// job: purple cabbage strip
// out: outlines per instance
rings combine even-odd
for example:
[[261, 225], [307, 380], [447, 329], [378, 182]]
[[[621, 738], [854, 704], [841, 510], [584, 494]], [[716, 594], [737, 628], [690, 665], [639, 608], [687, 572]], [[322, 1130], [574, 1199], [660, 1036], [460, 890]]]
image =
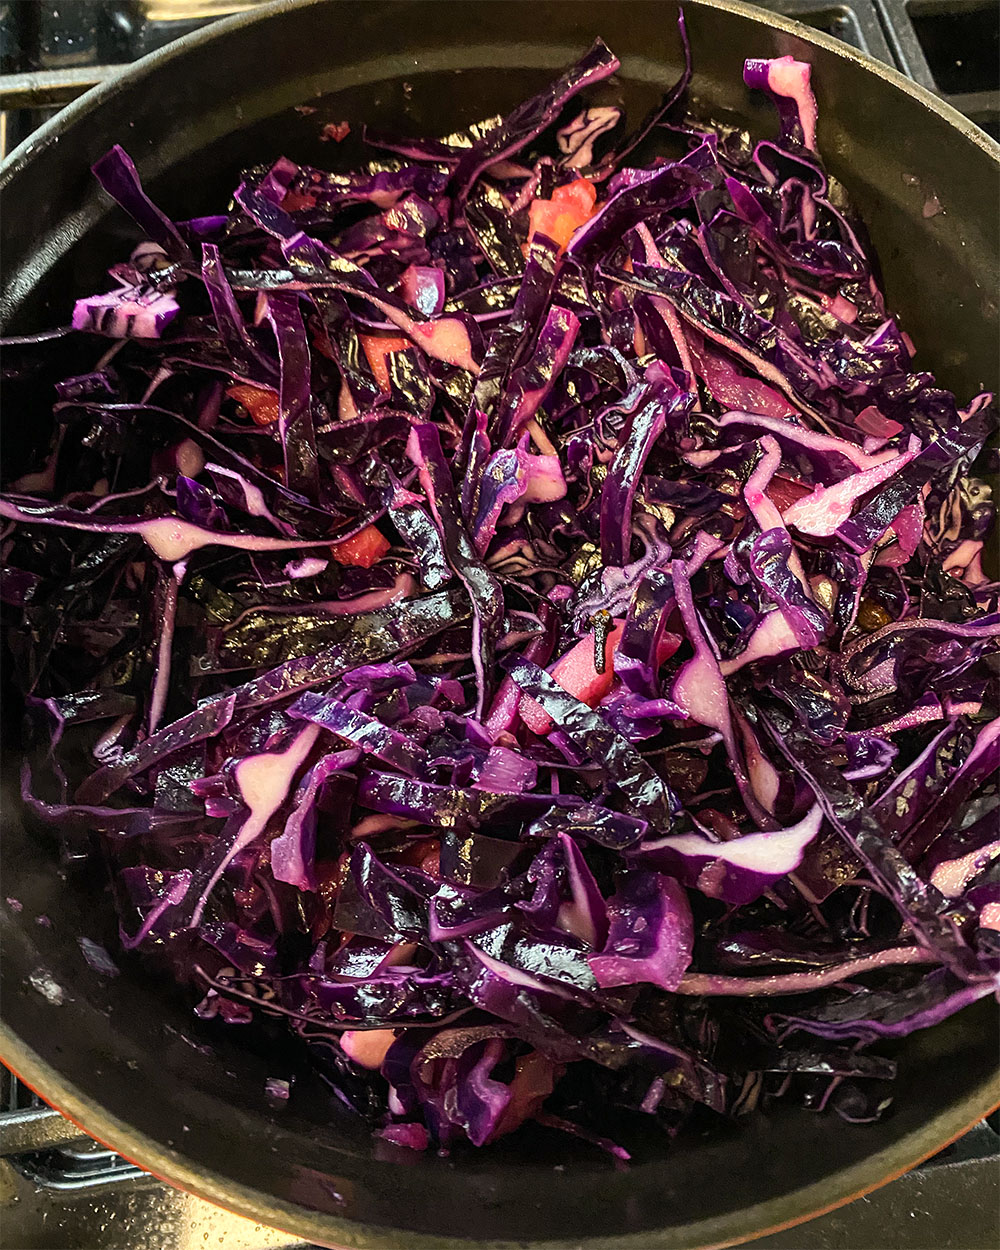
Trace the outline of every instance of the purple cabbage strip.
[[690, 963], [693, 943], [693, 922], [686, 892], [674, 878], [638, 869], [630, 869], [608, 904], [610, 923], [608, 942], [600, 954], [588, 956], [588, 962], [601, 987], [648, 983], [672, 992], [678, 988]]
[[416, 467], [431, 513], [439, 532], [446, 559], [467, 590], [472, 607], [474, 620], [472, 646], [477, 688], [476, 715], [482, 719], [493, 680], [492, 670], [503, 608], [502, 590], [495, 577], [478, 556], [459, 513], [452, 480], [441, 446], [439, 433], [435, 425], [425, 424], [412, 427], [407, 449]]
[[317, 503], [320, 493], [318, 455], [311, 406], [310, 383], [310, 355], [303, 321], [297, 297], [277, 294], [267, 297], [267, 315], [275, 334], [280, 364], [279, 403], [280, 407], [279, 428], [284, 454], [284, 479], [287, 486]]
[[460, 213], [471, 188], [477, 177], [491, 165], [517, 152], [555, 119], [569, 100], [585, 88], [608, 77], [618, 70], [620, 63], [602, 40], [598, 39], [588, 53], [572, 66], [544, 92], [530, 98], [520, 105], [496, 127], [477, 140], [460, 156], [452, 175], [453, 193]]
[[692, 405], [693, 397], [682, 393], [674, 386], [649, 386], [630, 397], [625, 435], [607, 472], [601, 495], [601, 555], [606, 564], [620, 567], [628, 563], [632, 536], [631, 527], [635, 492], [638, 487], [648, 455], [665, 428], [669, 416], [685, 414]]
[[612, 730], [600, 715], [563, 690], [549, 675], [529, 661], [516, 657], [504, 660], [504, 668], [518, 687], [537, 701], [584, 754], [586, 761], [608, 770], [614, 788], [620, 792], [630, 812], [663, 830], [673, 822], [671, 813], [676, 801], [663, 781], [626, 740]]
[[718, 898], [730, 904], [743, 905], [754, 901], [777, 880], [795, 871], [801, 862], [805, 849], [818, 833], [823, 816], [817, 804], [797, 825], [787, 829], [749, 834], [729, 842], [712, 842], [702, 834], [682, 834], [644, 843], [638, 857], [641, 862], [670, 873], [685, 885], [699, 890], [708, 897]]
[[194, 262], [190, 250], [173, 221], [156, 206], [143, 191], [136, 168], [131, 158], [119, 145], [115, 146], [94, 164], [92, 171], [101, 185], [137, 223], [147, 238], [160, 245], [172, 259], [187, 267], [193, 266]]

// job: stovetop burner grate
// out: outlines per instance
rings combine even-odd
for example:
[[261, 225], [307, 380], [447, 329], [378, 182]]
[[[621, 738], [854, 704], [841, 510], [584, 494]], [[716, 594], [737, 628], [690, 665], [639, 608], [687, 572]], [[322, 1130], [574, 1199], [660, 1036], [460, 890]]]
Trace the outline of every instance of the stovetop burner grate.
[[825, 3], [821, 0], [771, 0], [760, 5], [765, 8], [791, 18], [840, 40], [888, 64], [895, 64], [881, 24], [873, 0], [843, 0], [839, 3]]
[[78, 1143], [70, 1146], [23, 1153], [13, 1157], [11, 1163], [21, 1174], [40, 1188], [59, 1191], [86, 1189], [95, 1186], [138, 1179], [146, 1176], [143, 1171], [114, 1152], [86, 1139], [80, 1139]]
[[874, 0], [885, 29], [893, 57], [900, 68], [909, 76], [937, 93], [996, 139], [1000, 140], [1000, 7], [995, 0]]

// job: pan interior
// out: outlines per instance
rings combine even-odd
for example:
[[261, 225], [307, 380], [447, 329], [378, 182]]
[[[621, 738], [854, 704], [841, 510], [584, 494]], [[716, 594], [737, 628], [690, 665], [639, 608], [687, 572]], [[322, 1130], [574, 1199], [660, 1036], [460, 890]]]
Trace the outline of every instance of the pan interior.
[[[75, 864], [58, 873], [52, 845], [22, 824], [17, 793], [16, 700], [5, 698], [4, 890], [23, 910], [0, 906], [5, 1054], [56, 1102], [157, 1172], [311, 1237], [355, 1245], [395, 1245], [391, 1228], [441, 1248], [449, 1240], [612, 1244], [617, 1236], [650, 1234], [649, 1245], [680, 1248], [742, 1237], [843, 1198], [931, 1151], [986, 1109], [997, 1050], [995, 1011], [986, 1003], [903, 1047], [896, 1113], [879, 1125], [858, 1127], [801, 1112], [782, 1111], [723, 1133], [676, 1142], [652, 1136], [627, 1170], [591, 1150], [539, 1130], [477, 1155], [423, 1156], [373, 1142], [366, 1128], [319, 1092], [302, 1086], [288, 1108], [276, 1112], [264, 1098], [264, 1082], [288, 1056], [273, 1057], [266, 1036], [197, 1022], [185, 1001], [127, 960], [114, 980], [90, 970], [76, 940], [82, 934], [115, 947], [106, 911], [93, 903], [101, 884]], [[324, 122], [344, 120], [438, 135], [515, 105], [601, 35], [623, 59], [623, 70], [611, 92], [636, 120], [676, 76], [681, 64], [673, 4], [584, 0], [571, 4], [506, 0], [480, 5], [416, 2], [279, 5], [265, 21], [238, 20], [165, 56], [83, 108], [8, 169], [3, 251], [9, 330], [23, 332], [65, 322], [74, 293], [97, 287], [108, 264], [128, 253], [136, 229], [96, 191], [87, 167], [115, 141], [132, 153], [155, 199], [172, 215], [191, 216], [223, 206], [241, 167], [285, 156], [319, 165], [349, 167], [360, 154], [357, 132], [339, 147], [318, 140]], [[989, 154], [939, 114], [847, 54], [747, 16], [739, 7], [693, 2], [686, 6], [695, 64], [692, 107], [703, 115], [773, 134], [772, 113], [741, 87], [742, 59], [791, 53], [812, 61], [820, 109], [820, 143], [831, 168], [852, 192], [880, 251], [890, 298], [930, 369], [964, 398], [996, 383], [997, 165]], [[43, 431], [4, 405], [5, 477]], [[945, 212], [925, 219], [921, 207], [933, 193]]]

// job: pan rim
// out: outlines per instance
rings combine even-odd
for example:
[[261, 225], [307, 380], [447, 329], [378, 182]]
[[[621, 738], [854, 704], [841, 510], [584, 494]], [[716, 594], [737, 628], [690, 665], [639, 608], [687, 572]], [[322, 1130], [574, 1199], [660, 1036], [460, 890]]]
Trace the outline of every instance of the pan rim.
[[[231, 31], [263, 21], [284, 12], [330, 3], [330, 0], [273, 0], [252, 10], [219, 19], [144, 56], [116, 74], [87, 90], [40, 126], [0, 162], [0, 191], [36, 152], [46, 147], [67, 128], [98, 105], [143, 79], [150, 71], [186, 54], [188, 50], [225, 35]], [[743, 0], [686, 0], [694, 6], [725, 11], [768, 26], [812, 44], [859, 66], [887, 82], [942, 119], [979, 148], [1000, 168], [1000, 144], [953, 107], [924, 86], [908, 78], [904, 74], [843, 42], [783, 15], [775, 14]]]
[[[231, 1211], [317, 1242], [360, 1250], [397, 1250], [403, 1235], [409, 1250], [512, 1250], [526, 1243], [496, 1240], [480, 1241], [418, 1233], [347, 1220], [282, 1201], [209, 1169], [193, 1167], [181, 1152], [168, 1150], [146, 1134], [132, 1128], [75, 1088], [0, 1019], [0, 1057], [32, 1088], [75, 1123], [171, 1185]], [[730, 1212], [673, 1229], [660, 1229], [590, 1240], [543, 1240], [530, 1243], [537, 1250], [598, 1250], [714, 1250], [798, 1224], [847, 1203], [887, 1183], [943, 1148], [1000, 1104], [1000, 1075], [982, 1082], [956, 1104], [885, 1149], [807, 1185], [737, 1212]], [[148, 74], [201, 45], [239, 29], [293, 10], [306, 9], [331, 0], [275, 0], [251, 11], [217, 21], [137, 61], [120, 74], [90, 89], [44, 124], [0, 163], [0, 189], [4, 188], [31, 159], [98, 106], [142, 82]], [[1000, 169], [1000, 145], [948, 104], [897, 71], [823, 33], [738, 0], [686, 0], [693, 7], [720, 10], [770, 27], [862, 67], [901, 91], [979, 148]], [[736, 1219], [747, 1228], [734, 1234]]]
[[[401, 1235], [406, 1237], [407, 1250], [574, 1250], [719, 1250], [795, 1226], [836, 1209], [889, 1183], [939, 1152], [1000, 1107], [1000, 1071], [929, 1123], [937, 1126], [933, 1134], [927, 1121], [888, 1148], [810, 1184], [744, 1209], [673, 1228], [654, 1229], [608, 1237], [532, 1240], [475, 1240], [424, 1233], [349, 1220], [288, 1203], [206, 1169], [194, 1169], [178, 1151], [169, 1151], [80, 1094], [49, 1065], [42, 1061], [0, 1020], [0, 1058], [26, 1085], [85, 1132], [164, 1182], [226, 1210], [334, 1250], [399, 1250]], [[737, 1217], [747, 1228], [734, 1234], [731, 1225]], [[830, 1198], [830, 1182], [836, 1181], [835, 1196]]]

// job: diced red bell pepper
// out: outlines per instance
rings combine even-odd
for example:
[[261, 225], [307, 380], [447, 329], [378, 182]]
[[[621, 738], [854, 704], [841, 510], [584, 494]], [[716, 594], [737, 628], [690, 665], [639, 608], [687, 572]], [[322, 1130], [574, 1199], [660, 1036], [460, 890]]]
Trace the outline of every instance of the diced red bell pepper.
[[[593, 633], [582, 639], [556, 661], [549, 671], [551, 676], [562, 688], [589, 706], [594, 707], [610, 690], [614, 677], [614, 655], [623, 633], [624, 624], [619, 624], [609, 632], [606, 643], [604, 672], [598, 672], [595, 663], [595, 650]], [[552, 727], [552, 720], [535, 699], [522, 697], [519, 707], [519, 713], [524, 724], [536, 734], [546, 734]]]
[[360, 340], [373, 373], [381, 391], [389, 393], [391, 386], [386, 356], [406, 349], [412, 346], [409, 339], [399, 336], [360, 335]]
[[662, 666], [679, 648], [683, 640], [683, 636], [664, 630], [657, 647], [657, 665]]
[[287, 212], [291, 212], [316, 207], [316, 195], [311, 191], [304, 191], [290, 190], [285, 193], [280, 206]]
[[854, 424], [866, 434], [874, 438], [890, 439], [902, 432], [904, 427], [897, 422], [882, 415], [875, 406], [869, 405], [854, 418]]
[[355, 535], [330, 546], [331, 555], [339, 564], [368, 568], [376, 564], [389, 549], [391, 544], [375, 526], [369, 526]]
[[348, 1057], [362, 1067], [375, 1071], [380, 1068], [387, 1052], [397, 1037], [396, 1031], [391, 1029], [371, 1029], [369, 1030], [347, 1030], [342, 1033], [340, 1039], [341, 1048]]
[[568, 209], [572, 207], [589, 218], [593, 213], [596, 202], [596, 189], [593, 183], [585, 178], [579, 178], [571, 183], [565, 184], [555, 189], [552, 196], [552, 201]]
[[314, 328], [310, 334], [310, 338], [312, 346], [317, 352], [328, 360], [336, 362], [336, 357], [332, 349], [328, 334], [325, 329]]
[[437, 838], [423, 838], [413, 840], [409, 842], [393, 856], [393, 861], [406, 865], [419, 867], [423, 859], [434, 852], [439, 851], [439, 842]]
[[321, 141], [333, 141], [339, 143], [343, 141], [351, 132], [350, 124], [346, 121], [342, 121], [338, 123], [328, 123], [324, 125], [320, 133], [319, 137]]
[[536, 232], [544, 234], [557, 243], [561, 251], [565, 249], [575, 231], [595, 214], [596, 189], [588, 179], [580, 178], [569, 184], [556, 188], [551, 199], [538, 198], [532, 201], [529, 210], [529, 242]]
[[812, 488], [803, 485], [796, 481], [775, 475], [768, 484], [765, 492], [775, 506], [782, 514], [798, 500], [812, 493]]
[[398, 862], [418, 867], [423, 871], [434, 877], [440, 877], [440, 848], [439, 839], [431, 838], [412, 842], [398, 855]]
[[435, 878], [440, 878], [440, 848], [436, 847], [427, 853], [421, 860], [419, 866], [427, 874]]
[[279, 419], [280, 413], [279, 395], [273, 389], [258, 387], [246, 384], [238, 384], [227, 388], [226, 395], [241, 404], [247, 411], [255, 423], [262, 426], [271, 424]]
[[515, 1074], [509, 1085], [510, 1099], [487, 1140], [489, 1142], [516, 1130], [521, 1124], [535, 1116], [565, 1070], [562, 1065], [558, 1065], [538, 1051], [531, 1051], [515, 1060]]

